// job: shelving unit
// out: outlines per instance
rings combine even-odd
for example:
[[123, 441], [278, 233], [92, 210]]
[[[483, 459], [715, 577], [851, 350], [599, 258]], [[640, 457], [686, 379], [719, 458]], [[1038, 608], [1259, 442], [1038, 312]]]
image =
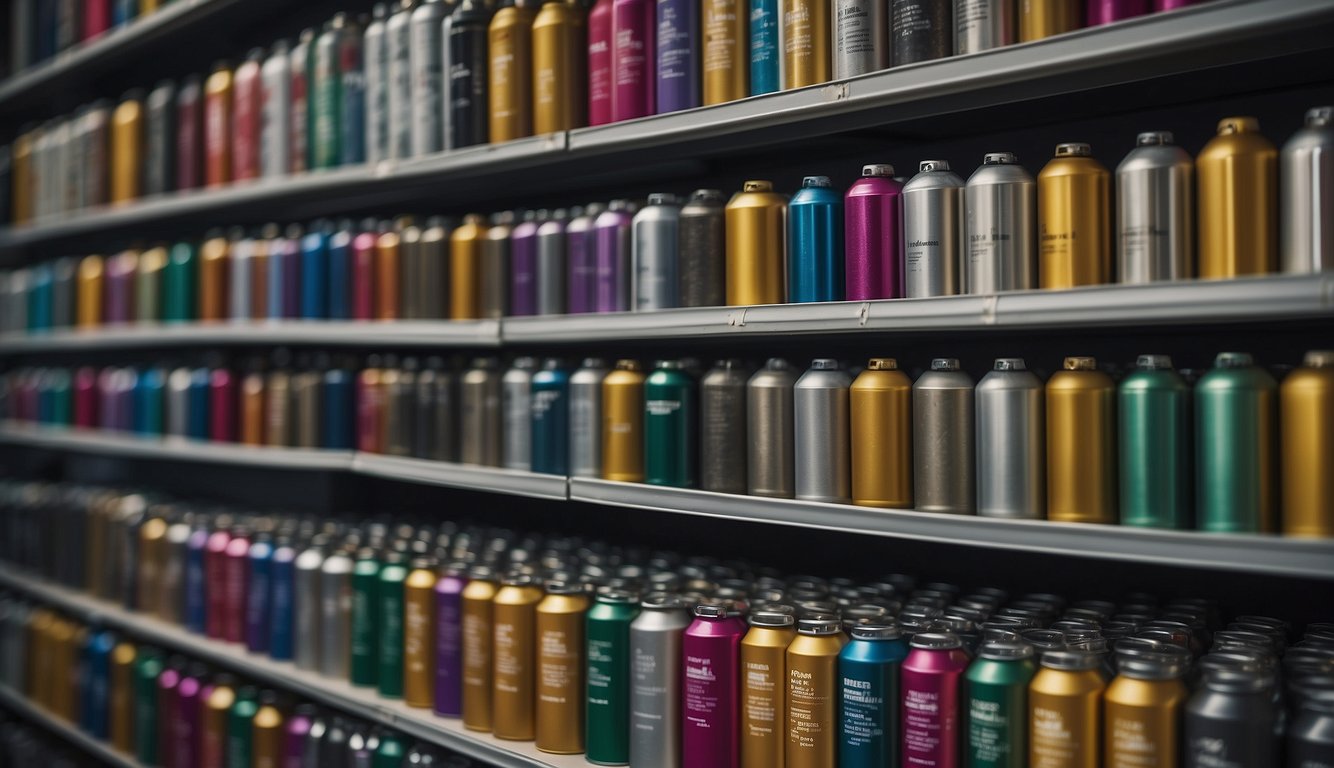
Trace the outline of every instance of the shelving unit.
[[[105, 764], [122, 768], [149, 768], [142, 763], [113, 749], [109, 744], [95, 739], [69, 723], [36, 706], [19, 693], [0, 684], [0, 706], [18, 714], [27, 721], [34, 723], [77, 747]], [[0, 571], [0, 582], [9, 579], [8, 574]]]
[[568, 498], [567, 477], [560, 475], [550, 475], [524, 471], [432, 461], [414, 458], [358, 453], [353, 460], [352, 470], [360, 475], [468, 490], [474, 490], [552, 500], [564, 500]]

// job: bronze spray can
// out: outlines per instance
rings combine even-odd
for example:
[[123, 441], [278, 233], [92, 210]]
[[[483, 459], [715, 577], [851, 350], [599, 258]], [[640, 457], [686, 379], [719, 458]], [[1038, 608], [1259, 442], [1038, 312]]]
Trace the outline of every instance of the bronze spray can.
[[114, 204], [122, 204], [141, 196], [144, 164], [144, 134], [145, 118], [142, 92], [132, 90], [117, 106], [112, 115], [111, 128], [111, 186], [110, 201]]
[[1104, 768], [1174, 768], [1181, 753], [1181, 725], [1183, 708], [1189, 693], [1182, 679], [1190, 665], [1191, 657], [1187, 649], [1165, 643], [1131, 638], [1119, 641], [1116, 648], [1118, 674], [1107, 687], [1104, 698], [1103, 736]]
[[1334, 350], [1313, 350], [1306, 353], [1302, 366], [1289, 373], [1280, 386], [1279, 395], [1280, 406], [1282, 529], [1284, 535], [1310, 537], [1334, 537], [1334, 472], [1329, 471], [1334, 464]]
[[783, 768], [786, 750], [786, 727], [787, 649], [796, 635], [793, 615], [778, 611], [756, 610], [750, 617], [750, 628], [740, 642], [739, 661], [743, 671], [740, 683], [740, 768]]
[[1052, 375], [1046, 386], [1047, 468], [1047, 502], [1048, 518], [1056, 521], [1114, 524], [1117, 520], [1118, 509], [1116, 386], [1110, 377], [1097, 369], [1096, 360], [1091, 357], [1066, 357], [1062, 370]]
[[77, 327], [83, 329], [95, 328], [103, 323], [103, 301], [105, 289], [105, 263], [103, 257], [96, 255], [88, 255], [79, 262], [76, 284], [77, 305], [76, 322]]
[[1253, 117], [1229, 117], [1220, 121], [1217, 135], [1204, 146], [1196, 160], [1198, 216], [1199, 277], [1209, 279], [1274, 272], [1277, 267], [1278, 222], [1277, 215], [1277, 151], [1274, 145], [1260, 133], [1259, 121]]
[[1029, 768], [1100, 768], [1100, 732], [1103, 694], [1106, 684], [1100, 670], [1100, 656], [1086, 651], [1061, 650], [1047, 652], [1042, 657], [1040, 669], [1029, 685]]
[[496, 738], [525, 741], [535, 739], [536, 625], [536, 607], [544, 595], [530, 574], [515, 573], [504, 577], [493, 601], [493, 732]]
[[482, 316], [480, 305], [482, 246], [486, 230], [486, 218], [477, 214], [469, 214], [464, 217], [462, 224], [450, 234], [449, 319], [458, 320], [478, 319]]
[[391, 228], [381, 233], [376, 240], [375, 251], [375, 300], [374, 304], [375, 320], [394, 320], [399, 318], [401, 313], [400, 252], [401, 241], [399, 233]]
[[201, 245], [198, 260], [198, 300], [199, 318], [201, 322], [222, 322], [228, 317], [228, 302], [229, 242], [225, 237], [217, 236], [208, 239]]
[[533, 131], [538, 135], [573, 129], [587, 125], [587, 51], [586, 26], [581, 7], [565, 0], [545, 0], [535, 18], [532, 27], [533, 89]]
[[581, 584], [576, 582], [550, 581], [546, 587], [546, 595], [536, 607], [536, 748], [541, 751], [556, 754], [578, 754], [584, 751], [585, 687], [584, 683], [585, 649], [585, 618], [590, 601]]
[[1082, 143], [1064, 143], [1057, 145], [1054, 158], [1045, 165], [1037, 179], [1040, 254], [1039, 259], [1040, 286], [1045, 289], [1058, 289], [1112, 282], [1112, 264], [1110, 230], [1110, 172], [1092, 156], [1090, 145]]
[[872, 358], [850, 387], [851, 429], [851, 478], [853, 503], [858, 505], [891, 508], [913, 508], [912, 409], [912, 382], [892, 358]]
[[1019, 42], [1028, 42], [1071, 31], [1082, 26], [1083, 12], [1078, 0], [1018, 0], [1019, 8]]
[[726, 270], [726, 301], [728, 305], [777, 304], [786, 301], [785, 264], [786, 198], [774, 192], [770, 181], [746, 181], [741, 192], [734, 195], [725, 208]]
[[476, 565], [470, 572], [470, 579], [462, 594], [462, 665], [463, 687], [462, 721], [467, 729], [479, 731], [491, 731], [493, 722], [492, 678], [493, 672], [492, 652], [494, 603], [497, 586], [490, 568]]
[[430, 708], [434, 705], [436, 638], [435, 585], [437, 580], [434, 561], [429, 558], [414, 558], [410, 565], [411, 569], [404, 581], [403, 674], [403, 702], [412, 707]]
[[489, 139], [492, 144], [528, 136], [533, 132], [532, 108], [533, 104], [532, 77], [533, 73], [532, 30], [535, 15], [526, 2], [521, 5], [515, 0], [504, 0], [492, 18], [488, 30], [488, 47], [490, 70], [487, 88], [489, 103]]
[[797, 634], [786, 650], [787, 680], [786, 696], [787, 714], [786, 768], [834, 768], [840, 736], [839, 729], [838, 695], [840, 680], [837, 669], [839, 654], [845, 642], [839, 619], [832, 616], [801, 618], [797, 623]]
[[219, 63], [204, 84], [204, 147], [205, 151], [204, 180], [206, 187], [215, 187], [229, 183], [232, 179], [232, 145], [234, 80], [232, 71], [226, 63]]
[[133, 695], [133, 669], [138, 650], [132, 643], [122, 642], [115, 646], [111, 654], [110, 683], [108, 705], [108, 720], [110, 740], [113, 747], [124, 754], [132, 754], [134, 750]]
[[602, 475], [603, 479], [627, 482], [644, 482], [644, 390], [645, 376], [637, 360], [617, 360], [614, 370], [607, 374], [602, 383]]
[[832, 66], [830, 52], [832, 36], [830, 25], [832, 14], [829, 0], [780, 0], [780, 25], [782, 89], [798, 88], [826, 82], [831, 78]]
[[252, 768], [281, 768], [285, 737], [283, 716], [277, 705], [278, 698], [274, 692], [265, 690], [261, 697], [261, 704], [252, 721]]
[[158, 613], [161, 590], [161, 580], [165, 559], [165, 539], [167, 528], [167, 522], [159, 517], [153, 517], [144, 521], [139, 528], [139, 549], [137, 562], [128, 565], [137, 569], [135, 608], [139, 611], [152, 614]]
[[238, 435], [240, 444], [259, 446], [265, 444], [265, 376], [258, 361], [254, 361], [240, 383], [240, 411], [241, 421]]

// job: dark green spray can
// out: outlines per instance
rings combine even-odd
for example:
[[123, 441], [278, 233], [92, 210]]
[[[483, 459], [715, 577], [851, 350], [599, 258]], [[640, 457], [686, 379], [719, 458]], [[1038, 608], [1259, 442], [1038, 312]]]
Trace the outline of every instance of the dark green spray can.
[[198, 251], [196, 244], [188, 242], [178, 242], [170, 248], [167, 262], [164, 266], [163, 285], [162, 317], [165, 322], [190, 322], [197, 319]]
[[251, 768], [253, 749], [253, 720], [260, 707], [258, 690], [252, 686], [243, 686], [238, 688], [236, 698], [228, 717], [226, 757], [226, 768]]
[[408, 571], [405, 555], [400, 550], [387, 553], [379, 574], [378, 612], [378, 683], [380, 695], [389, 698], [401, 698], [403, 691], [403, 658], [404, 584]]
[[697, 426], [695, 382], [678, 361], [663, 360], [656, 363], [654, 371], [647, 377], [644, 387], [645, 413], [644, 423], [645, 457], [645, 483], [678, 487], [694, 487], [696, 483], [696, 433]]
[[1215, 366], [1200, 379], [1195, 390], [1196, 444], [1196, 491], [1198, 528], [1212, 532], [1270, 532], [1276, 528], [1276, 425], [1277, 385], [1272, 376], [1255, 364], [1250, 354], [1224, 351], [1216, 357]]
[[134, 741], [137, 760], [145, 765], [158, 765], [159, 738], [158, 733], [158, 678], [166, 666], [161, 651], [151, 648], [141, 649], [136, 659], [133, 672], [134, 683], [133, 714]]
[[313, 170], [337, 167], [341, 161], [341, 146], [342, 86], [339, 56], [347, 20], [343, 14], [336, 14], [314, 42], [311, 57], [310, 105], [311, 119], [310, 150]]
[[351, 578], [352, 597], [351, 616], [349, 680], [354, 685], [373, 686], [377, 684], [379, 659], [378, 650], [378, 626], [380, 618], [377, 613], [381, 564], [374, 549], [367, 547], [360, 551], [354, 565]]
[[397, 733], [387, 732], [382, 734], [372, 762], [372, 768], [402, 768], [405, 759], [406, 747], [401, 737]]
[[1027, 742], [1028, 718], [1028, 686], [1036, 671], [1033, 646], [1021, 641], [989, 641], [984, 643], [965, 673], [964, 693], [966, 725], [965, 730], [964, 768], [1024, 768], [1028, 762], [1029, 752]]
[[1134, 371], [1122, 381], [1118, 392], [1119, 440], [1120, 523], [1129, 526], [1182, 529], [1190, 526], [1193, 492], [1190, 390], [1184, 379], [1173, 369], [1171, 359], [1164, 355], [1139, 355]]
[[608, 590], [598, 594], [586, 617], [587, 664], [586, 687], [586, 759], [594, 764], [621, 765], [629, 762], [629, 728], [630, 624], [639, 612], [637, 597], [632, 593], [616, 590]]

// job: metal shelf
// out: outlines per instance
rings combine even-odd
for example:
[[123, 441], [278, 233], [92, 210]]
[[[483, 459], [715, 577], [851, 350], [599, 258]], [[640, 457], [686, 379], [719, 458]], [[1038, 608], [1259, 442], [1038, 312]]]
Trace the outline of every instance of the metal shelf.
[[22, 695], [7, 686], [0, 685], [0, 705], [17, 713], [24, 719], [36, 724], [60, 737], [63, 741], [71, 743], [86, 753], [95, 757], [104, 764], [126, 768], [147, 768], [144, 764], [115, 750], [108, 744], [92, 737], [77, 727], [37, 706]]
[[1044, 521], [1006, 520], [735, 495], [575, 477], [570, 480], [570, 500], [673, 513], [857, 533], [896, 538], [981, 547], [1238, 572], [1334, 580], [1334, 540], [1306, 540], [1263, 535], [1227, 535]]
[[552, 475], [516, 470], [433, 461], [415, 458], [359, 453], [354, 458], [352, 470], [361, 475], [469, 490], [501, 493], [546, 499], [563, 500], [568, 499], [567, 478], [562, 475]]
[[241, 646], [197, 635], [149, 615], [131, 612], [111, 603], [99, 601], [77, 591], [0, 568], [0, 584], [25, 593], [35, 599], [85, 620], [121, 631], [144, 642], [158, 645], [231, 671], [251, 681], [275, 687], [420, 739], [502, 768], [588, 768], [582, 755], [562, 756], [538, 752], [531, 742], [502, 741], [489, 735], [466, 730], [458, 720], [437, 717], [426, 710], [410, 708], [401, 702], [379, 699], [371, 689], [355, 687], [345, 681], [328, 678], [267, 657], [249, 653]]

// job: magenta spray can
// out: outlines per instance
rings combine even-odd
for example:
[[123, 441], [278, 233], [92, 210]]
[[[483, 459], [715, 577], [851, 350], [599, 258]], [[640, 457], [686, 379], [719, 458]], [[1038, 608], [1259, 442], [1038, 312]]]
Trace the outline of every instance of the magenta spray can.
[[170, 747], [163, 753], [171, 766], [198, 766], [199, 760], [197, 746], [200, 736], [200, 717], [203, 703], [204, 677], [207, 669], [198, 663], [191, 665], [176, 687], [176, 702], [162, 711], [173, 713], [166, 730], [170, 735]]
[[203, 178], [203, 112], [202, 81], [197, 74], [184, 79], [177, 93], [176, 190], [187, 190], [202, 186]]
[[682, 640], [683, 666], [682, 695], [682, 764], [696, 768], [735, 768], [739, 762], [738, 719], [739, 645], [743, 633], [738, 622], [728, 615], [728, 606], [716, 602], [696, 605], [694, 620], [686, 630]]
[[1087, 26], [1096, 26], [1110, 23], [1120, 20], [1146, 14], [1149, 9], [1149, 0], [1086, 0], [1086, 14]]
[[612, 0], [611, 63], [612, 90], [611, 107], [612, 122], [637, 118], [654, 114], [656, 107], [655, 80], [655, 36], [656, 0]]
[[175, 715], [173, 709], [178, 700], [178, 688], [184, 672], [185, 661], [183, 657], [173, 657], [157, 678], [157, 709], [160, 719], [157, 730], [158, 749], [157, 754], [163, 768], [185, 768], [174, 759], [173, 745], [174, 719]]
[[540, 224], [538, 213], [534, 211], [525, 211], [521, 222], [513, 228], [510, 239], [511, 254], [510, 273], [510, 315], [517, 316], [537, 315], [537, 230]]
[[612, 122], [612, 21], [613, 0], [598, 0], [589, 12], [587, 19], [588, 49], [588, 114], [590, 127]]
[[962, 676], [969, 663], [969, 657], [957, 635], [942, 632], [916, 634], [910, 642], [910, 650], [901, 667], [901, 701], [902, 765], [920, 768], [957, 768], [962, 765], [960, 744], [961, 736], [959, 703]]
[[888, 164], [871, 164], [863, 167], [862, 178], [851, 186], [845, 196], [845, 300], [862, 300], [903, 297], [902, 212], [902, 184], [894, 179], [894, 167]]
[[462, 646], [462, 611], [461, 594], [466, 584], [462, 571], [455, 567], [449, 567], [437, 581], [434, 588], [436, 603], [436, 658], [434, 710], [437, 715], [456, 717], [461, 716], [462, 678], [461, 650]]
[[313, 704], [301, 704], [296, 707], [292, 716], [286, 720], [283, 747], [280, 768], [305, 768], [308, 764], [305, 759], [308, 738], [314, 718], [318, 713], [318, 709]]
[[73, 390], [73, 423], [75, 427], [89, 429], [97, 428], [98, 422], [98, 374], [97, 369], [90, 367], [81, 367], [74, 373]]
[[221, 527], [210, 534], [205, 545], [205, 588], [206, 592], [205, 633], [210, 638], [223, 639], [225, 633], [226, 583], [226, 568], [227, 546], [231, 537], [229, 531]]
[[236, 413], [237, 388], [235, 375], [228, 368], [216, 367], [209, 373], [209, 436], [211, 440], [221, 442], [235, 442], [237, 422]]
[[631, 280], [630, 268], [631, 254], [631, 234], [632, 216], [629, 203], [624, 200], [613, 200], [605, 211], [598, 215], [594, 223], [595, 287], [593, 312], [617, 312], [630, 310]]
[[223, 639], [229, 642], [244, 643], [245, 621], [245, 609], [250, 567], [249, 552], [251, 543], [249, 530], [238, 525], [233, 531], [224, 552], [223, 625]]
[[1159, 12], [1184, 7], [1195, 4], [1196, 0], [1153, 0], [1152, 7], [1154, 12]]

